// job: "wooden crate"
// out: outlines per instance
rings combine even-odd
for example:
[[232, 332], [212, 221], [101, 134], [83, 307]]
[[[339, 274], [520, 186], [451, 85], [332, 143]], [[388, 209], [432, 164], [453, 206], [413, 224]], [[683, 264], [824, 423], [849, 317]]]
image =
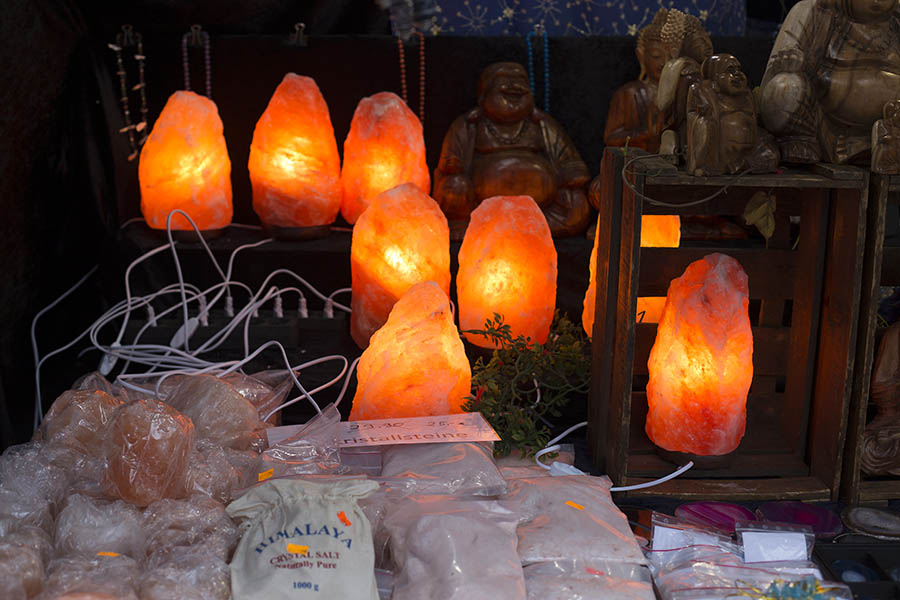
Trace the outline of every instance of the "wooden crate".
[[848, 424], [847, 440], [843, 468], [844, 476], [841, 483], [841, 499], [848, 504], [856, 504], [900, 498], [900, 478], [865, 478], [860, 471], [861, 444], [866, 422], [869, 393], [876, 344], [876, 319], [881, 286], [900, 286], [900, 247], [884, 247], [887, 205], [900, 203], [900, 176], [884, 176], [872, 173], [867, 221], [868, 225], [860, 300], [859, 333], [856, 349], [856, 360], [857, 368], [854, 373]]
[[[748, 273], [754, 338], [754, 380], [749, 394], [747, 432], [729, 467], [718, 470], [693, 470], [665, 484], [631, 494], [726, 499], [783, 498], [821, 500], [837, 498], [853, 370], [866, 222], [868, 172], [852, 167], [828, 167], [740, 177], [692, 177], [657, 157], [645, 156], [639, 151], [607, 148], [603, 157], [598, 227], [596, 318], [593, 333], [589, 440], [596, 466], [608, 473], [618, 486], [639, 483], [670, 473], [675, 467], [658, 457], [644, 431], [646, 364], [657, 326], [634, 323], [637, 296], [665, 296], [670, 279], [680, 276], [689, 263], [719, 250], [736, 258]], [[639, 248], [641, 214], [742, 215], [749, 197], [760, 190], [777, 196], [776, 231], [768, 243], [703, 243], [703, 247]], [[710, 201], [675, 209], [657, 206], [633, 193], [621, 180], [626, 163], [631, 184], [641, 195], [675, 204], [692, 203], [722, 189], [726, 190]], [[799, 236], [791, 234], [791, 217], [799, 217]]]

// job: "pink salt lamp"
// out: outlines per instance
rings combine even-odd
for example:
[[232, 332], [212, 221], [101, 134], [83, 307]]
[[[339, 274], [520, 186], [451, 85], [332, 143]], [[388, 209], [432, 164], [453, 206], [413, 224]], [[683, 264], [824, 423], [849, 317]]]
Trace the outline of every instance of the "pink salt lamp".
[[348, 223], [354, 224], [373, 198], [382, 192], [408, 182], [412, 183], [425, 193], [430, 192], [430, 176], [425, 157], [425, 147], [421, 122], [401, 98], [390, 92], [382, 92], [361, 100], [354, 113], [348, 135], [344, 143], [343, 165], [341, 175], [342, 191], [341, 214]]
[[448, 297], [444, 290], [434, 282], [428, 281], [414, 285], [396, 302], [385, 324], [372, 336], [370, 345], [362, 354], [357, 370], [358, 383], [350, 416], [350, 420], [364, 420], [385, 418], [442, 415], [463, 412], [461, 407], [471, 390], [471, 371], [458, 330], [454, 324]]
[[313, 227], [331, 224], [336, 218], [341, 202], [340, 160], [327, 105], [313, 78], [288, 73], [276, 89], [266, 109], [256, 124], [251, 145], [248, 167], [253, 191], [253, 208], [264, 224], [277, 227]]
[[385, 323], [396, 301], [412, 286], [423, 281], [434, 281], [445, 294], [449, 294], [450, 280], [449, 231], [447, 220], [437, 203], [413, 184], [406, 183], [378, 195], [360, 217], [353, 230], [351, 243], [352, 309], [350, 324], [352, 337], [360, 348], [366, 347], [372, 334]]
[[[680, 217], [676, 215], [643, 215], [641, 223], [641, 247], [678, 247], [680, 243]], [[590, 337], [593, 333], [596, 290], [596, 279], [595, 268], [598, 243], [596, 232], [594, 244], [589, 264], [589, 285], [585, 295], [583, 306], [582, 323], [585, 331]], [[665, 303], [665, 297], [637, 297], [637, 319], [644, 323], [658, 323]], [[651, 264], [645, 268], [652, 268]]]
[[[222, 124], [215, 104], [212, 100], [189, 91], [178, 91], [170, 96], [142, 149], [139, 162], [139, 181], [141, 193], [141, 210], [147, 224], [153, 229], [165, 229], [169, 213], [178, 208], [187, 213], [200, 230], [213, 230], [228, 227], [232, 218], [232, 194], [230, 178], [231, 163], [227, 151]], [[171, 218], [172, 230], [185, 230], [192, 229], [187, 219], [177, 213]]]
[[[486, 320], [498, 312], [510, 327], [513, 337], [523, 335], [538, 343], [545, 343], [552, 322], [556, 300], [557, 256], [546, 217], [530, 196], [496, 196], [485, 200], [473, 211], [459, 253], [459, 270], [457, 276], [460, 330], [483, 329]], [[492, 348], [496, 345], [485, 336], [464, 332], [467, 341], [482, 347]]]
[[649, 378], [647, 393], [649, 408], [645, 429], [648, 436], [656, 445], [666, 450], [704, 456], [728, 454], [737, 448], [744, 434], [746, 418], [746, 402], [753, 375], [753, 341], [748, 312], [748, 287], [747, 276], [738, 262], [727, 255], [714, 253], [690, 264], [682, 275], [670, 283], [665, 305], [648, 362]]

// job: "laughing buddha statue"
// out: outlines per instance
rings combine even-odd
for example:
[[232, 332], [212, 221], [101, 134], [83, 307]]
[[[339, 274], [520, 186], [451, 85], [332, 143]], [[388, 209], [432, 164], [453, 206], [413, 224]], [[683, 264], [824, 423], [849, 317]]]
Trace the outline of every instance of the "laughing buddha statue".
[[900, 0], [801, 0], [790, 12], [775, 42], [761, 87], [760, 111], [764, 126], [777, 137], [785, 162], [811, 163], [822, 161], [837, 163], [866, 163], [870, 160], [872, 126], [879, 119], [886, 104], [900, 97]]

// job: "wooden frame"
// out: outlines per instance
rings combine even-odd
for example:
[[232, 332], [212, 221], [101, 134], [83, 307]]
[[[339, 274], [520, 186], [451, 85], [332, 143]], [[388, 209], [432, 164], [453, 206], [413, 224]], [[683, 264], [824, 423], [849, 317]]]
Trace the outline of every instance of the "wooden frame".
[[900, 478], [865, 478], [860, 471], [862, 435], [866, 425], [869, 391], [876, 348], [876, 319], [881, 285], [900, 286], [900, 248], [884, 248], [887, 206], [889, 202], [896, 204], [900, 198], [900, 176], [871, 175], [870, 201], [867, 213], [868, 235], [866, 240], [864, 266], [860, 301], [859, 336], [856, 348], [856, 362], [858, 367], [854, 375], [848, 423], [847, 443], [844, 458], [843, 470], [845, 474], [841, 486], [841, 500], [849, 504], [855, 504], [887, 500], [900, 497]]
[[[749, 396], [747, 433], [727, 469], [690, 471], [676, 480], [635, 494], [729, 499], [784, 498], [816, 500], [837, 499], [852, 376], [865, 237], [868, 173], [858, 168], [825, 166], [806, 170], [786, 170], [780, 174], [704, 178], [687, 175], [663, 160], [639, 151], [607, 148], [601, 165], [602, 188], [598, 219], [599, 239], [596, 268], [597, 292], [593, 335], [589, 441], [597, 467], [606, 471], [617, 485], [640, 483], [672, 471], [675, 467], [658, 457], [642, 429], [646, 408], [641, 377], [646, 371], [646, 359], [655, 336], [655, 325], [634, 324], [637, 295], [665, 295], [668, 283], [692, 261], [719, 249], [739, 260], [749, 275], [754, 346], [754, 381]], [[758, 191], [771, 192], [777, 197], [776, 232], [765, 245], [665, 248], [639, 248], [641, 214], [672, 214], [741, 215], [750, 197]], [[708, 202], [675, 209], [657, 206], [638, 196], [662, 199], [671, 204], [692, 203], [724, 188], [728, 188]], [[791, 216], [800, 217], [796, 249], [791, 239]], [[635, 192], [622, 183], [625, 167]]]

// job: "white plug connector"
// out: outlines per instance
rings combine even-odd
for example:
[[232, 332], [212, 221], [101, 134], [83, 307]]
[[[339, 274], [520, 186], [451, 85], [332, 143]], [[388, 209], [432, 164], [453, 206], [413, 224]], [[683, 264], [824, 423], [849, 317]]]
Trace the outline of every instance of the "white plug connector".
[[147, 320], [148, 318], [148, 326], [153, 327], [157, 326], [156, 315], [152, 305], [148, 303], [146, 307], [148, 315]]
[[187, 322], [180, 327], [173, 336], [170, 342], [170, 346], [175, 349], [182, 347], [185, 343], [194, 333], [199, 325], [199, 320], [195, 317], [190, 317]]
[[298, 313], [299, 317], [304, 319], [309, 317], [308, 312], [307, 301], [305, 297], [301, 295], [299, 302]]
[[199, 324], [204, 327], [209, 327], [208, 311], [209, 313], [208, 304], [204, 295], [200, 295], [199, 298], [199, 315], [198, 313]]
[[326, 302], [323, 309], [323, 313], [326, 318], [334, 318], [334, 313], [333, 302], [330, 297]]
[[235, 314], [234, 309], [234, 302], [233, 298], [229, 293], [226, 297], [224, 312], [228, 318], [234, 318]]
[[284, 319], [283, 304], [282, 299], [280, 295], [275, 297], [274, 301], [273, 310], [274, 316], [279, 319]]
[[[108, 352], [103, 355], [97, 370], [105, 377], [111, 372], [117, 362], [118, 357], [114, 354]], [[122, 346], [117, 340], [111, 344], [110, 349], [120, 348]]]

